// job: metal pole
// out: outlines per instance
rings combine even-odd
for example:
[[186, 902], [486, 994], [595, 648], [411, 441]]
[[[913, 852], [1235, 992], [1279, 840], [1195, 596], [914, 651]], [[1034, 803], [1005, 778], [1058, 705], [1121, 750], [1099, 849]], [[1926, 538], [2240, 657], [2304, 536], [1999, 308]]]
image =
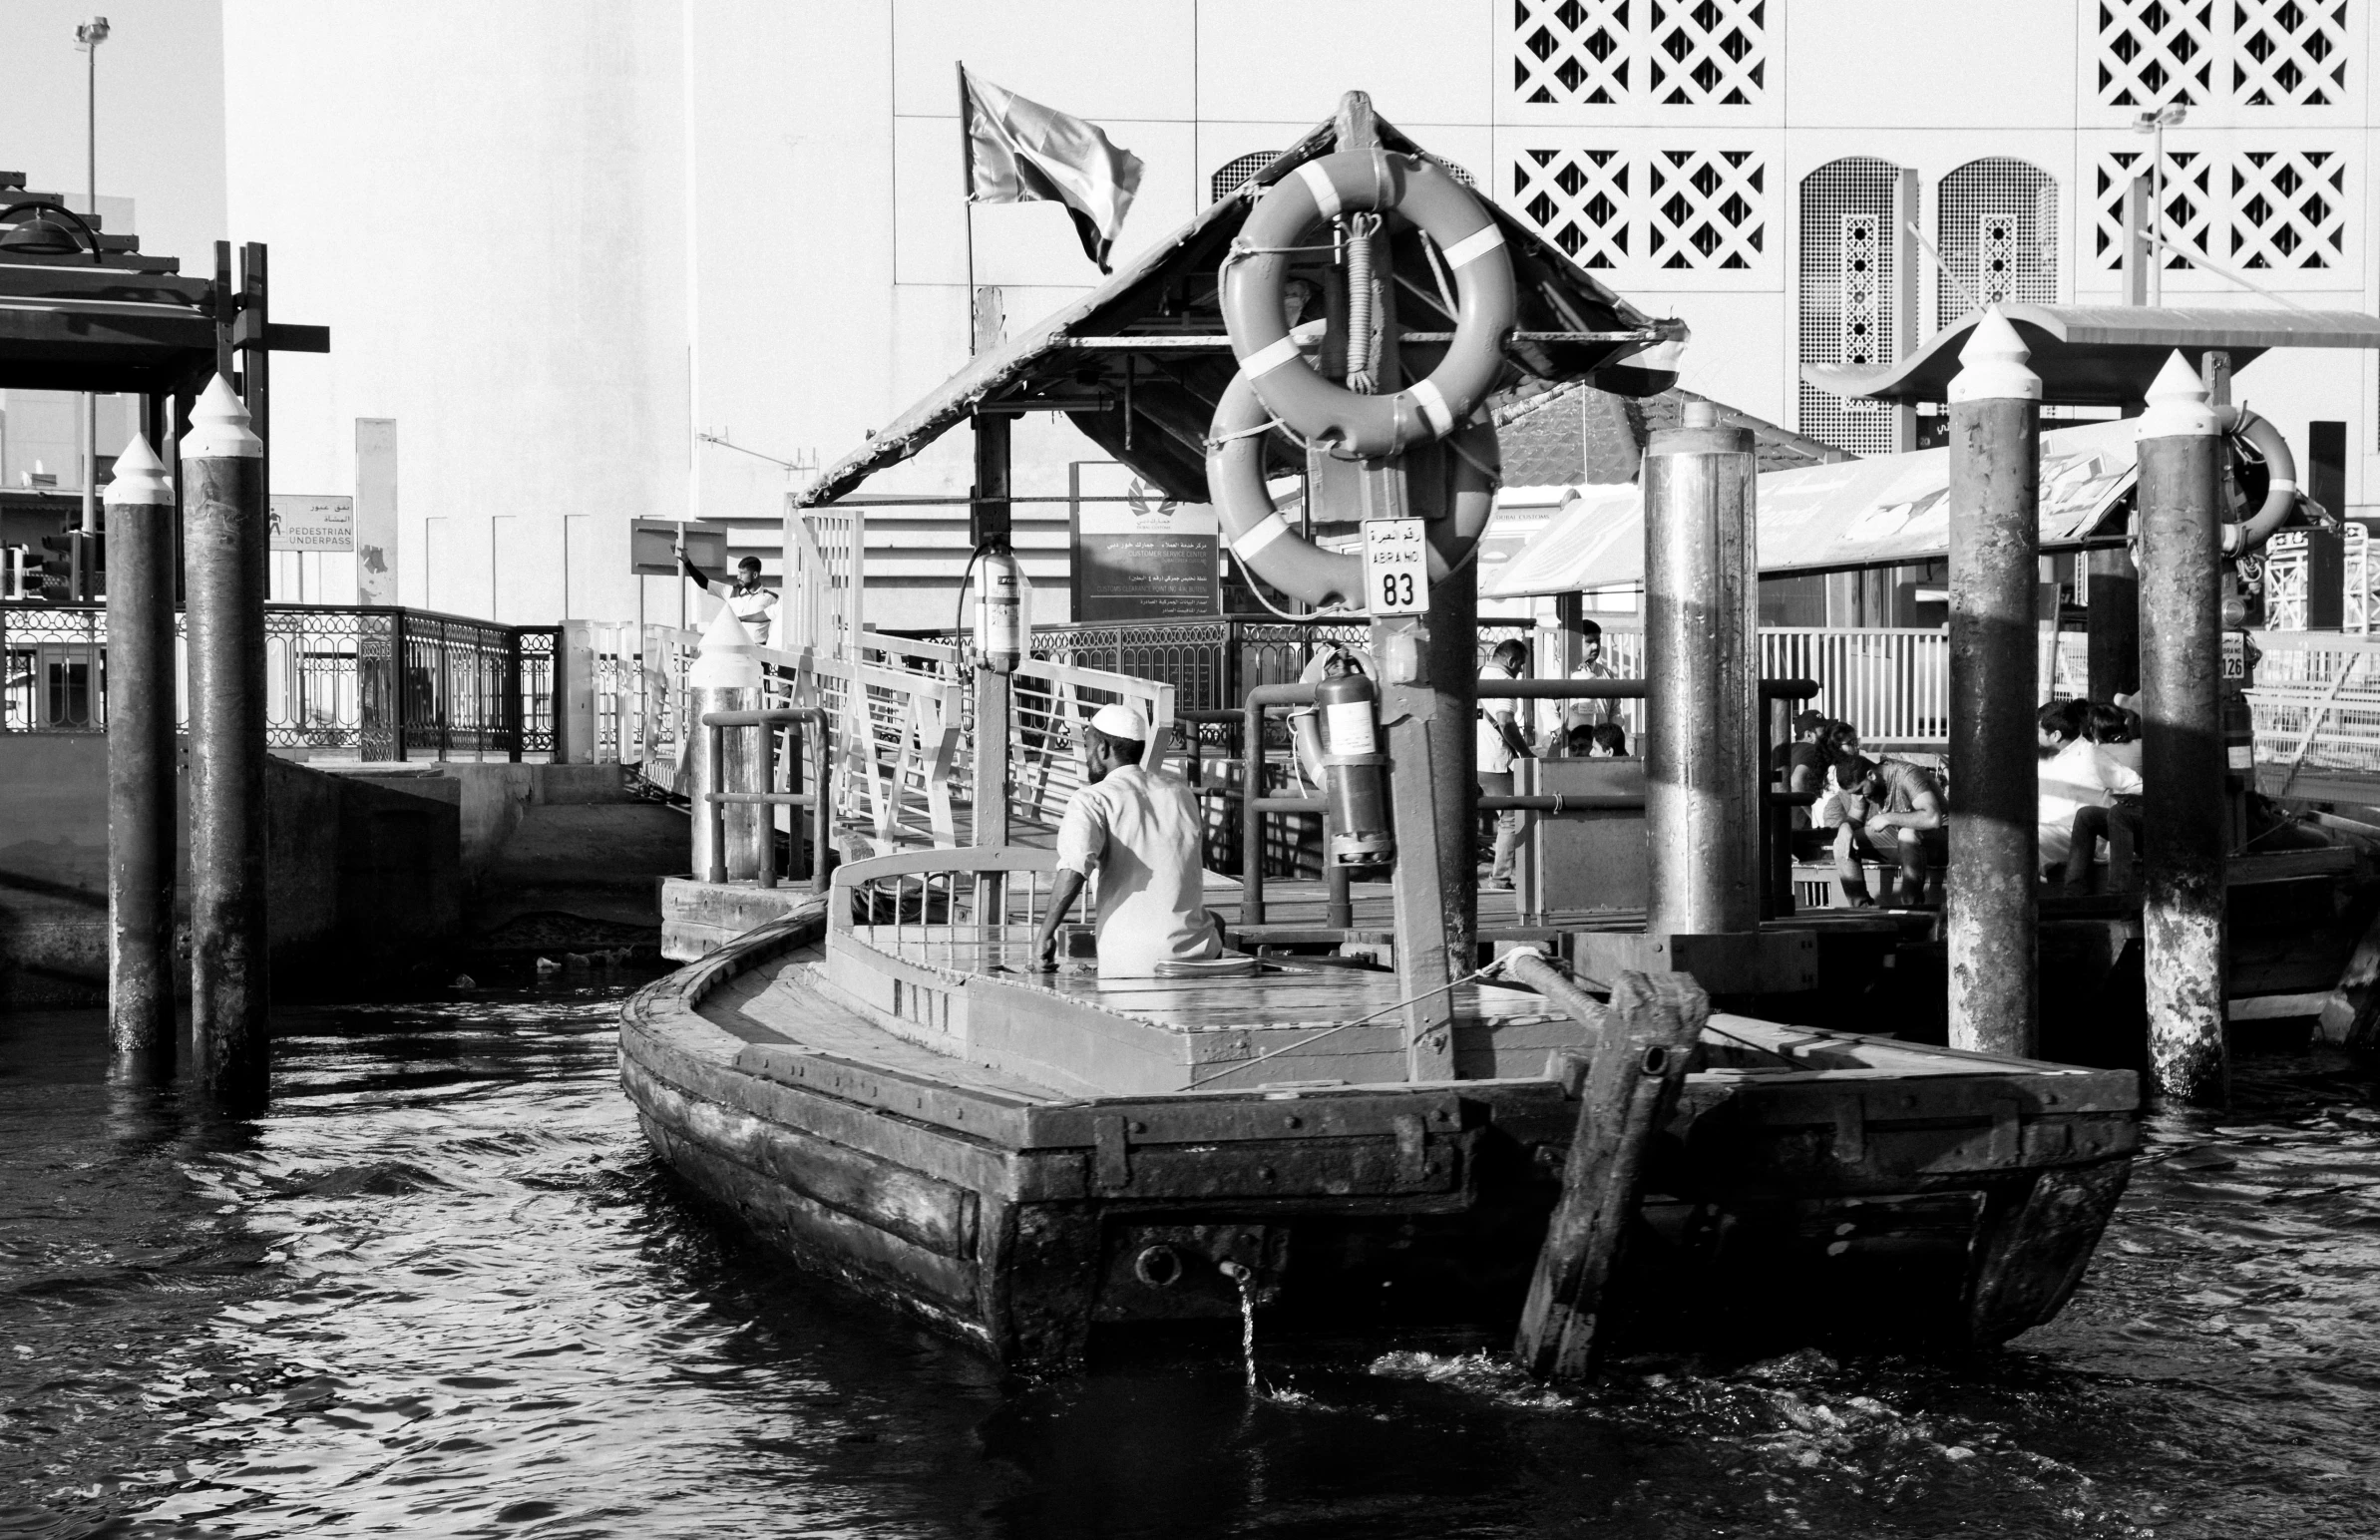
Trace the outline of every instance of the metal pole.
[[2219, 1102], [2226, 1099], [2224, 766], [2220, 714], [2220, 589], [2221, 453], [2218, 426], [2199, 377], [2176, 351], [2150, 391], [2139, 443], [2142, 566], [2141, 596], [2145, 806], [2145, 957], [2151, 1069], [2159, 1091], [2178, 1100]]
[[[757, 710], [760, 706], [761, 668], [745, 626], [723, 603], [705, 630], [685, 680], [690, 697], [683, 732], [695, 755], [692, 779], [698, 797], [721, 791], [757, 791], [757, 752], [749, 735], [757, 729], [735, 729], [740, 736], [728, 739], [700, 725], [704, 716], [712, 712]], [[758, 871], [754, 837], [772, 823], [760, 805], [726, 804], [722, 822], [705, 815], [694, 818], [691, 869], [711, 881], [753, 879]]]
[[2116, 695], [2136, 693], [2139, 687], [2140, 617], [2139, 580], [2130, 552], [2120, 548], [2087, 552], [2085, 557], [2088, 621], [2088, 690], [2094, 700], [2112, 700]]
[[170, 1065], [175, 1032], [176, 745], [173, 545], [174, 491], [146, 436], [136, 435], [118, 459], [106, 499], [112, 559], [108, 588], [107, 717], [109, 772], [110, 1033], [116, 1058]]
[[249, 413], [218, 373], [193, 411], [191, 431], [180, 446], [188, 497], [187, 569], [191, 739], [192, 993], [195, 1064], [203, 1091], [231, 1105], [260, 1105], [268, 1090], [269, 971], [266, 881], [264, 612], [268, 556], [260, 440], [250, 429]]
[[1959, 793], [1955, 856], [1945, 874], [1949, 1042], [1954, 1048], [2029, 1056], [2037, 1051], [2037, 910], [2038, 835], [2034, 715], [2041, 381], [2026, 365], [2029, 350], [1994, 305], [1961, 350], [1962, 370], [1950, 384], [1949, 622], [1949, 771]]
[[1756, 797], [1768, 774], [1759, 760], [1758, 587], [1753, 529], [1756, 466], [1753, 435], [1748, 429], [1719, 426], [1716, 408], [1689, 401], [1680, 428], [1655, 435], [1646, 451], [1643, 473], [1647, 559], [1646, 676], [1651, 696], [1646, 736], [1650, 935], [1748, 933], [1758, 929], [1761, 861]]

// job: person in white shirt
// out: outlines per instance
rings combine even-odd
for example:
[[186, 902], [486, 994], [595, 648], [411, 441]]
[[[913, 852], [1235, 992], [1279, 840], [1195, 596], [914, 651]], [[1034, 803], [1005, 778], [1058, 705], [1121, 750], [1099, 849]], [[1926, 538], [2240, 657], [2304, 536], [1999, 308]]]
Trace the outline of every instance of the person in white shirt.
[[1067, 806], [1056, 837], [1056, 880], [1037, 936], [1035, 958], [1044, 971], [1055, 967], [1055, 932], [1087, 880], [1096, 875], [1095, 917], [1098, 975], [1102, 978], [1158, 976], [1171, 964], [1215, 960], [1222, 951], [1219, 928], [1205, 907], [1201, 854], [1203, 823], [1195, 794], [1181, 775], [1142, 766], [1149, 728], [1132, 708], [1119, 703], [1101, 707], [1084, 730], [1085, 784]]
[[761, 562], [749, 555], [738, 562], [738, 579], [733, 582], [712, 578], [681, 551], [677, 552], [682, 575], [723, 600], [750, 632], [756, 645], [768, 645], [779, 602], [779, 593], [761, 584]]
[[[1475, 736], [1475, 779], [1482, 795], [1511, 796], [1514, 788], [1513, 763], [1531, 754], [1523, 729], [1517, 723], [1513, 699], [1483, 699], [1478, 703]], [[1507, 809], [1491, 815], [1494, 825], [1492, 868], [1480, 886], [1493, 892], [1513, 889], [1517, 849], [1525, 826], [1525, 813]], [[1528, 664], [1527, 644], [1516, 639], [1499, 642], [1478, 677], [1483, 682], [1520, 678]]]
[[[1575, 698], [1556, 703], [1556, 725], [1548, 731], [1544, 752], [1551, 754], [1557, 745], [1565, 747], [1580, 729], [1589, 729], [1619, 721], [1619, 702], [1609, 698]], [[1603, 659], [1603, 633], [1599, 623], [1587, 618], [1579, 623], [1579, 664], [1568, 675], [1572, 680], [1599, 680], [1617, 677]]]
[[2118, 795], [2138, 795], [2142, 787], [2141, 775], [2089, 738], [2090, 705], [2081, 700], [2057, 700], [2045, 703], [2037, 712], [2037, 740], [2040, 754], [2038, 811], [2040, 860], [2045, 869], [2057, 869], [2062, 876], [2073, 847], [2076, 815], [2085, 807], [2108, 807]]

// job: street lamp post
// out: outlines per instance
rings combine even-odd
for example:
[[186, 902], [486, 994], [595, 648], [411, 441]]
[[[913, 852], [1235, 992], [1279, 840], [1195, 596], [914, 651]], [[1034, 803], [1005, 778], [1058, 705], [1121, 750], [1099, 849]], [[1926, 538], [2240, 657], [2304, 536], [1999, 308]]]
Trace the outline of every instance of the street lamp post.
[[2152, 134], [2153, 138], [2152, 180], [2151, 244], [2149, 279], [2149, 304], [2154, 307], [2162, 305], [2162, 278], [2165, 262], [2162, 228], [2164, 215], [2162, 177], [2164, 160], [2163, 137], [2166, 127], [2181, 125], [2186, 118], [2186, 105], [2176, 103], [2137, 116], [2132, 126], [2135, 132]]
[[[96, 220], [96, 58], [98, 47], [110, 36], [110, 24], [104, 16], [95, 16], [90, 22], [76, 26], [77, 47], [87, 55], [87, 192], [86, 215]], [[84, 392], [81, 404], [81, 530], [87, 545], [99, 532], [99, 502], [96, 481], [96, 394]], [[95, 596], [87, 590], [75, 596], [87, 600]], [[89, 566], [84, 567], [84, 582], [88, 584]]]

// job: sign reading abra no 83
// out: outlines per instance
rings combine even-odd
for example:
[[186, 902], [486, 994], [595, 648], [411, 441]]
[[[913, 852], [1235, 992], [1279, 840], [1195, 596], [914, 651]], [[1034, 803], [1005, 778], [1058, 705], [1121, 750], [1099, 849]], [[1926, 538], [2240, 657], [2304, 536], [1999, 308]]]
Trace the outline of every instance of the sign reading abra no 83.
[[1365, 607], [1374, 615], [1427, 612], [1428, 604], [1427, 544], [1423, 520], [1415, 518], [1370, 519], [1363, 524]]

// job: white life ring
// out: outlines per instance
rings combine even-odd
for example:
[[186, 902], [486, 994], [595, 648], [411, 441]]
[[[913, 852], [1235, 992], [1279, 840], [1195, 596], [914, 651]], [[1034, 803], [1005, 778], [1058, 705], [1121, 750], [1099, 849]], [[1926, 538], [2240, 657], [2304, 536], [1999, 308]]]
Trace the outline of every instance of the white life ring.
[[[1516, 317], [1515, 280], [1501, 230], [1481, 200], [1431, 161], [1374, 150], [1341, 152], [1308, 162], [1267, 190], [1248, 217], [1221, 272], [1221, 308], [1240, 368], [1268, 409], [1303, 438], [1354, 457], [1378, 458], [1453, 433], [1494, 386], [1504, 366], [1503, 349]], [[1361, 395], [1321, 376], [1301, 360], [1283, 305], [1290, 254], [1321, 221], [1359, 211], [1402, 214], [1435, 241], [1456, 283], [1456, 331], [1441, 362], [1426, 378], [1390, 396]]]
[[[1227, 543], [1243, 565], [1278, 590], [1312, 605], [1361, 607], [1363, 565], [1360, 555], [1324, 551], [1293, 531], [1274, 507], [1263, 476], [1265, 431], [1273, 420], [1245, 373], [1235, 377], [1218, 404], [1206, 455], [1208, 491]], [[1450, 517], [1432, 522], [1428, 569], [1431, 581], [1440, 581], [1470, 558], [1488, 522], [1501, 476], [1496, 430], [1483, 413], [1449, 440], [1447, 451], [1452, 461]]]

